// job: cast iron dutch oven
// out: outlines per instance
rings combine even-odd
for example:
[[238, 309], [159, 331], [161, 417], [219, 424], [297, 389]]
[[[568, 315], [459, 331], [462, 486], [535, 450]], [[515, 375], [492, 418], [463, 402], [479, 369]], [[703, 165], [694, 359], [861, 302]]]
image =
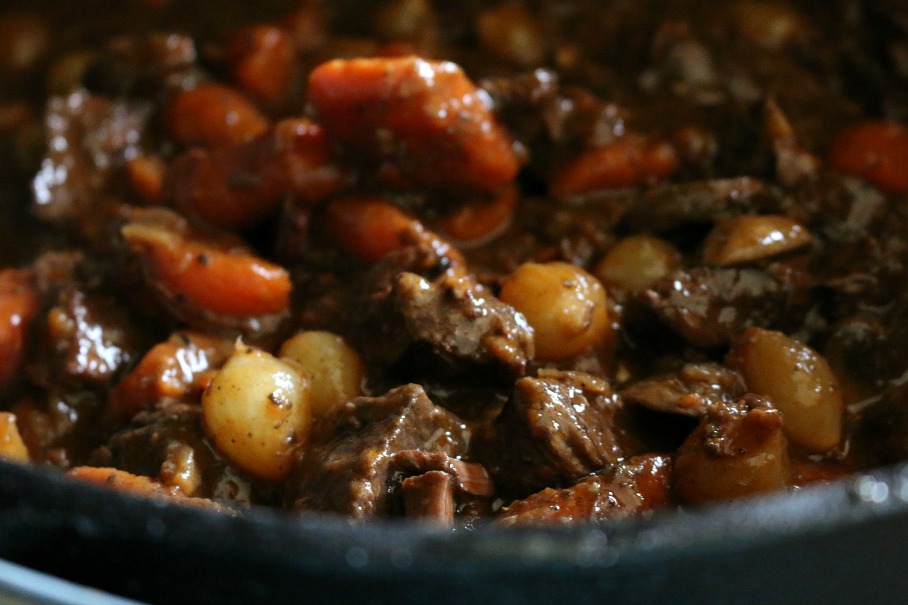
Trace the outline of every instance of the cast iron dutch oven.
[[234, 516], [125, 495], [76, 482], [44, 469], [0, 463], [0, 558], [78, 583], [151, 603], [385, 604], [444, 605], [554, 603], [566, 604], [743, 603], [905, 603], [908, 594], [908, 466], [881, 469], [832, 484], [695, 510], [665, 512], [648, 519], [582, 527], [486, 528], [454, 532], [407, 522], [358, 524], [337, 518], [290, 515], [262, 509]]

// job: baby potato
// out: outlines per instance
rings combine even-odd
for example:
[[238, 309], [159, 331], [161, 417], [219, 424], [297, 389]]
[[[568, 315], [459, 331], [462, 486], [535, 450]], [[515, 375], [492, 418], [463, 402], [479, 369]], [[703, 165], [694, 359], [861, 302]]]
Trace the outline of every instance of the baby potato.
[[18, 430], [15, 415], [5, 412], [0, 412], [0, 459], [10, 460], [20, 462], [28, 462], [29, 458], [28, 452]]
[[297, 363], [310, 377], [311, 407], [313, 416], [319, 418], [349, 400], [362, 394], [361, 386], [364, 376], [364, 368], [360, 355], [339, 336], [327, 331], [306, 331], [295, 335], [283, 343], [280, 350], [280, 357], [290, 359]]
[[603, 342], [609, 329], [605, 290], [597, 279], [581, 268], [565, 262], [551, 262], [542, 264], [529, 262], [520, 266], [503, 281], [500, 299], [522, 313], [534, 331], [536, 358], [546, 361], [558, 361], [577, 355]]
[[727, 364], [741, 372], [750, 391], [769, 397], [783, 415], [783, 431], [790, 442], [812, 452], [823, 453], [837, 446], [840, 442], [843, 424], [844, 404], [842, 392], [827, 361], [810, 347], [779, 332], [757, 328], [749, 328], [738, 336], [727, 356]]
[[203, 418], [207, 430], [218, 450], [243, 470], [265, 479], [280, 480], [290, 471], [294, 447], [306, 438], [312, 420], [311, 391], [308, 377], [291, 362], [284, 361], [258, 349], [238, 345], [236, 350], [214, 377], [202, 395]]
[[732, 499], [754, 494], [780, 490], [788, 486], [791, 473], [787, 442], [781, 429], [783, 422], [781, 414], [758, 396], [750, 395], [735, 404], [714, 409], [691, 434], [678, 450], [674, 466], [675, 481], [674, 491], [682, 501], [690, 504]]
[[719, 221], [704, 241], [703, 260], [709, 264], [725, 266], [758, 261], [805, 247], [811, 243], [811, 233], [803, 226], [789, 217], [778, 215], [760, 215], [756, 216], [740, 216]]
[[594, 269], [594, 274], [605, 286], [622, 288], [632, 292], [642, 291], [660, 278], [679, 267], [681, 262], [681, 255], [673, 245], [662, 239], [648, 235], [631, 235], [619, 241], [609, 249]]

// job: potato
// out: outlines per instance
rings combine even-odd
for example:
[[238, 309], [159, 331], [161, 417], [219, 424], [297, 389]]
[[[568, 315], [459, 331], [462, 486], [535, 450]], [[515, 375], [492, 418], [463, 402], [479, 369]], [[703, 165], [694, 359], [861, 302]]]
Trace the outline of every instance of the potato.
[[770, 398], [783, 415], [783, 430], [789, 441], [811, 452], [822, 453], [838, 446], [842, 434], [844, 402], [841, 390], [827, 361], [811, 348], [779, 332], [750, 327], [739, 335], [728, 354], [727, 363], [741, 372], [749, 389], [753, 392]]
[[476, 34], [480, 45], [485, 52], [498, 58], [523, 66], [535, 66], [544, 60], [547, 52], [545, 31], [540, 23], [521, 4], [505, 2], [485, 10], [478, 14], [475, 25]]
[[703, 258], [706, 263], [722, 266], [726, 266], [757, 261], [802, 248], [810, 244], [811, 240], [810, 232], [800, 224], [792, 219], [781, 215], [761, 215], [759, 216], [740, 216], [720, 221], [710, 233], [704, 243]]
[[679, 448], [674, 466], [675, 481], [674, 489], [679, 498], [687, 504], [730, 499], [783, 489], [789, 484], [791, 472], [788, 454], [788, 444], [781, 429], [782, 423], [781, 413], [751, 394], [750, 399], [738, 402], [734, 405], [713, 410]]
[[650, 235], [632, 235], [619, 241], [609, 249], [594, 269], [594, 274], [608, 287], [618, 287], [633, 292], [644, 290], [657, 280], [680, 266], [681, 256], [676, 248], [666, 241]]
[[536, 357], [541, 360], [552, 361], [566, 359], [584, 352], [590, 348], [602, 344], [609, 331], [606, 292], [597, 279], [581, 268], [564, 262], [553, 262], [542, 264], [529, 262], [520, 266], [503, 281], [500, 299], [522, 313], [534, 330]]
[[307, 437], [312, 417], [311, 402], [312, 394], [308, 377], [291, 362], [280, 360], [264, 351], [240, 345], [215, 376], [202, 395], [203, 416], [206, 428], [218, 450], [240, 468], [262, 478], [276, 480], [283, 478], [291, 468], [294, 448]]
[[16, 419], [15, 415], [4, 412], [0, 412], [0, 458], [20, 462], [28, 462], [29, 458], [29, 454], [17, 428]]
[[280, 357], [292, 359], [310, 376], [311, 408], [314, 417], [320, 417], [353, 398], [362, 394], [362, 385], [365, 371], [360, 355], [339, 336], [327, 331], [309, 331], [299, 333], [283, 343], [280, 350]]

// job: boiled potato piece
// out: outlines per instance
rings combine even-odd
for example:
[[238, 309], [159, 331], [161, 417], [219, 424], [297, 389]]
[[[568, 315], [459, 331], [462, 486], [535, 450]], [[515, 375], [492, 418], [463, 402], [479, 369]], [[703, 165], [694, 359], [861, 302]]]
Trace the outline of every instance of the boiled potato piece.
[[673, 245], [666, 241], [650, 235], [631, 235], [619, 241], [609, 249], [594, 269], [594, 274], [605, 286], [622, 288], [634, 292], [642, 291], [659, 279], [679, 267], [681, 263], [681, 255]]
[[316, 417], [320, 417], [349, 400], [362, 394], [362, 385], [365, 370], [360, 355], [338, 335], [325, 331], [307, 331], [297, 334], [284, 342], [280, 350], [280, 356], [294, 361], [309, 374], [310, 380], [312, 413]]
[[597, 279], [581, 268], [565, 262], [534, 263], [529, 262], [520, 266], [503, 281], [500, 299], [522, 313], [534, 331], [536, 358], [546, 361], [563, 360], [580, 354], [592, 347], [602, 344], [609, 332], [606, 291]]
[[727, 363], [741, 372], [750, 391], [769, 397], [783, 415], [783, 430], [789, 441], [811, 452], [822, 453], [836, 447], [840, 442], [843, 426], [844, 402], [841, 390], [827, 361], [810, 347], [779, 332], [757, 328], [749, 328], [739, 335], [728, 354]]
[[12, 413], [0, 412], [0, 458], [20, 462], [28, 462], [29, 458], [28, 452], [19, 432], [16, 422], [16, 417]]
[[782, 429], [783, 417], [767, 400], [754, 395], [749, 395], [732, 405], [720, 406], [712, 410], [678, 450], [674, 466], [675, 492], [685, 503], [698, 503], [730, 499], [783, 489], [788, 486], [791, 474], [787, 443]]
[[769, 215], [741, 216], [720, 221], [709, 234], [704, 243], [703, 258], [706, 263], [721, 266], [727, 266], [758, 261], [802, 248], [809, 245], [811, 241], [810, 232], [801, 224], [786, 216]]
[[281, 360], [261, 350], [240, 345], [233, 354], [213, 378], [202, 396], [203, 416], [207, 430], [219, 451], [245, 471], [266, 479], [279, 480], [290, 470], [294, 447], [306, 438], [312, 419], [310, 382], [308, 378], [293, 362]]

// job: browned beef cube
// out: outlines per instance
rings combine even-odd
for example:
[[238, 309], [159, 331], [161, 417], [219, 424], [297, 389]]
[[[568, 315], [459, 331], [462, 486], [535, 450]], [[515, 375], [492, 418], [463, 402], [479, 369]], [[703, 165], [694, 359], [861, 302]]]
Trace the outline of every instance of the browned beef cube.
[[533, 355], [532, 331], [521, 314], [499, 300], [471, 276], [455, 271], [446, 271], [433, 280], [405, 270], [395, 275], [387, 287], [374, 294], [362, 318], [361, 349], [368, 359], [382, 367], [394, 368], [408, 376], [413, 372], [426, 371], [432, 374], [464, 376], [479, 375], [503, 382], [524, 375], [527, 362]]
[[624, 389], [620, 393], [624, 401], [645, 407], [653, 411], [696, 417], [704, 416], [717, 404], [735, 401], [747, 391], [742, 375], [735, 371], [714, 363], [686, 364], [677, 372], [671, 375], [651, 378], [633, 384]]
[[48, 311], [42, 335], [41, 350], [45, 363], [33, 364], [31, 370], [33, 379], [40, 384], [50, 386], [62, 381], [68, 384], [101, 389], [111, 386], [125, 368], [141, 354], [143, 343], [134, 323], [124, 310], [111, 298], [68, 287], [60, 294], [57, 304]]
[[560, 489], [547, 488], [522, 500], [512, 503], [500, 512], [499, 521], [507, 524], [546, 523], [558, 522], [562, 523], [613, 520], [667, 505], [670, 501], [671, 471], [671, 458], [658, 455], [646, 455], [632, 458], [617, 464], [607, 471], [586, 477], [571, 487]]
[[764, 271], [753, 269], [721, 268], [696, 268], [689, 271], [679, 270], [667, 275], [641, 294], [641, 301], [672, 330], [693, 346], [701, 348], [717, 348], [727, 345], [733, 337], [746, 327], [773, 327], [785, 316], [791, 295], [790, 289]]
[[33, 182], [35, 211], [39, 219], [56, 222], [77, 221], [85, 231], [99, 228], [97, 224], [105, 218], [101, 197], [110, 195], [109, 188], [114, 185], [118, 169], [124, 165], [128, 157], [136, 152], [141, 141], [150, 110], [147, 104], [117, 102], [81, 90], [64, 97], [56, 97], [49, 100], [46, 118], [47, 153]]
[[199, 71], [196, 65], [197, 53], [193, 39], [181, 34], [156, 32], [142, 35], [116, 37], [110, 41], [88, 68], [85, 77], [85, 83], [90, 89], [113, 96], [152, 96], [170, 89], [179, 88], [189, 78]]
[[129, 426], [115, 433], [102, 448], [95, 452], [93, 465], [111, 466], [136, 474], [154, 478], [166, 486], [176, 487], [185, 495], [209, 498], [224, 503], [244, 505], [250, 503], [252, 499], [250, 483], [217, 453], [205, 437], [200, 406], [182, 403], [174, 403], [160, 410], [138, 413]]
[[425, 473], [409, 477], [402, 481], [401, 487], [405, 517], [417, 518], [436, 522], [443, 525], [449, 525], [453, 522], [455, 509], [454, 494], [454, 481], [450, 474], [443, 471], [430, 471]]
[[638, 448], [636, 441], [626, 430], [623, 405], [606, 381], [580, 372], [562, 372], [549, 370], [540, 372], [537, 378], [526, 377], [517, 381], [512, 398], [489, 429], [476, 438], [473, 456], [487, 467], [501, 493], [514, 497], [522, 497], [546, 487], [561, 487], [573, 485], [578, 479], [616, 462]]
[[408, 450], [440, 452], [452, 457], [459, 457], [465, 453], [469, 432], [460, 419], [432, 402], [420, 386], [410, 384], [393, 389], [383, 396], [354, 398], [316, 426], [312, 439], [290, 483], [294, 486], [290, 495], [294, 509], [343, 513], [359, 518], [391, 514], [397, 505], [389, 466], [394, 454]]

